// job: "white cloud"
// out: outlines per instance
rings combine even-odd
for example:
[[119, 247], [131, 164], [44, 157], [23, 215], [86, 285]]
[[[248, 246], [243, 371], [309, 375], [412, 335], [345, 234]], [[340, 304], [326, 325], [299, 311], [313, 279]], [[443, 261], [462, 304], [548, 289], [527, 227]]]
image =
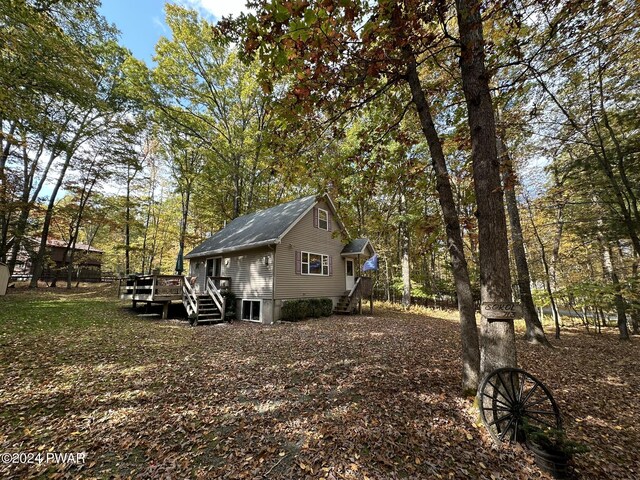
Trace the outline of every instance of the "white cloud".
[[154, 16], [152, 19], [153, 23], [157, 28], [159, 30], [164, 34], [170, 33], [169, 32], [169, 30], [165, 23], [157, 16]]
[[249, 10], [245, 5], [245, 0], [182, 0], [179, 2], [186, 6], [197, 9], [202, 13], [206, 13], [214, 16], [217, 21], [224, 16], [232, 15], [236, 17], [242, 12], [248, 12]]

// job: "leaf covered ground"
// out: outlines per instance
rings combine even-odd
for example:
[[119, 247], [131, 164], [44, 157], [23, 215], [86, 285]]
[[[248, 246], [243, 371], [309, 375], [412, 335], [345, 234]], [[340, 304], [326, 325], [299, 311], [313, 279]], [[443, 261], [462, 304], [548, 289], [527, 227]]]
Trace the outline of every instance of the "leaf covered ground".
[[[14, 293], [0, 299], [0, 452], [86, 452], [85, 464], [0, 465], [1, 478], [343, 478], [347, 479], [410, 478], [548, 478], [539, 472], [528, 452], [520, 447], [495, 449], [482, 426], [478, 426], [469, 400], [459, 398], [461, 365], [457, 322], [450, 319], [378, 308], [373, 316], [335, 317], [267, 327], [243, 322], [193, 328], [178, 320], [163, 321], [129, 309], [103, 288]], [[613, 332], [597, 335], [576, 330], [565, 332], [552, 351], [518, 342], [520, 365], [549, 385], [559, 403], [570, 438], [587, 444], [591, 450], [575, 459], [574, 476], [585, 478], [636, 478], [640, 475], [638, 413], [640, 402], [639, 343], [620, 344]]]

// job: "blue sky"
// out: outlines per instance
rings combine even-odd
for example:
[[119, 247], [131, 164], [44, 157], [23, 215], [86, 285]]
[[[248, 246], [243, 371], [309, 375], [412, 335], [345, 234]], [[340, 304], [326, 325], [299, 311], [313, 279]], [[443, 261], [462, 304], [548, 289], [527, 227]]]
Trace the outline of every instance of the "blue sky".
[[[165, 0], [102, 0], [100, 11], [110, 23], [114, 24], [121, 32], [121, 42], [125, 47], [129, 48], [136, 57], [150, 64], [154, 53], [154, 47], [160, 36], [168, 36], [169, 32], [164, 20], [164, 8]], [[236, 15], [244, 9], [245, 0], [172, 0], [172, 2], [196, 9], [204, 16], [214, 22], [222, 16], [231, 15]]]
[[100, 11], [110, 23], [115, 24], [121, 32], [121, 43], [132, 51], [136, 57], [150, 64], [154, 51], [154, 47], [160, 36], [168, 34], [168, 30], [164, 22], [163, 0], [103, 0]]

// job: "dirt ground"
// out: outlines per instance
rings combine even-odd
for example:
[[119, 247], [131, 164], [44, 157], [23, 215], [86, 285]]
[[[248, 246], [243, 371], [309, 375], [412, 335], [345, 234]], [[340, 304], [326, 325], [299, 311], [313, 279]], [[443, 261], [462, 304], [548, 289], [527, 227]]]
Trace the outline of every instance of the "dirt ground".
[[[178, 319], [163, 321], [141, 309], [135, 312], [96, 286], [80, 290], [50, 289], [34, 292], [13, 292], [0, 299], [0, 451], [14, 456], [0, 466], [1, 478], [334, 478], [357, 479], [422, 478], [543, 478], [528, 451], [519, 446], [496, 449], [482, 425], [478, 425], [471, 401], [460, 397], [461, 368], [458, 325], [451, 314], [406, 313], [378, 307], [373, 316], [340, 316], [267, 326], [240, 322], [192, 328]], [[558, 402], [570, 438], [589, 445], [590, 451], [575, 458], [572, 474], [577, 478], [636, 478], [640, 475], [638, 413], [640, 402], [639, 339], [621, 345], [613, 330], [600, 335], [569, 328], [560, 340], [550, 339], [555, 348], [534, 347], [518, 340], [519, 365], [547, 384]], [[12, 464], [19, 452], [39, 457], [30, 464]], [[52, 454], [76, 454], [63, 460]]]

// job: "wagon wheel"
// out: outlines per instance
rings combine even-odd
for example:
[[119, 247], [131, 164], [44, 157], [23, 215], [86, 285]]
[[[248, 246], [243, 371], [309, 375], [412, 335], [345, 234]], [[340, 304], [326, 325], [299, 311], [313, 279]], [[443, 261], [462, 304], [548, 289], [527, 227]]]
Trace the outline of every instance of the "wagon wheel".
[[544, 429], [548, 428], [560, 429], [562, 425], [559, 409], [548, 388], [537, 379], [522, 369], [506, 368], [500, 368], [490, 373], [483, 381], [480, 388], [480, 412], [482, 421], [495, 441], [499, 444], [504, 441], [511, 443], [524, 441], [523, 425], [525, 421], [530, 427]]

